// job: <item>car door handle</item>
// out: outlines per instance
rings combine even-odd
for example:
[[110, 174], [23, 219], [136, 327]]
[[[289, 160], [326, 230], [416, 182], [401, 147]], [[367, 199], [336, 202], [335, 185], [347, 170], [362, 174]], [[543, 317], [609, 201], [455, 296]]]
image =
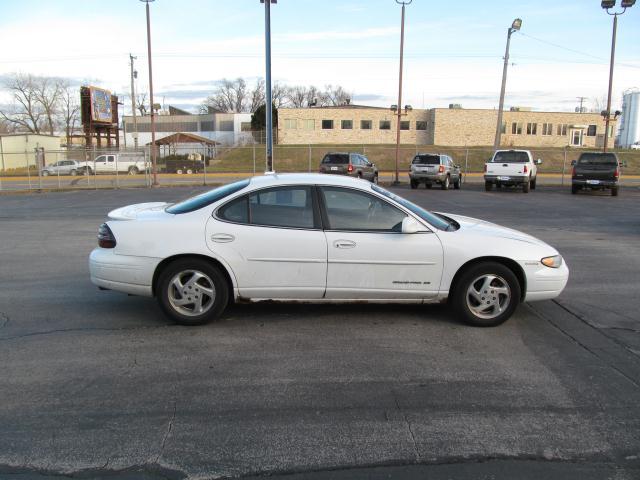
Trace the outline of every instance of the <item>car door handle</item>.
[[231, 242], [235, 240], [235, 238], [233, 235], [224, 233], [217, 233], [212, 235], [211, 234], [211, 239], [213, 242], [220, 243], [227, 243]]
[[356, 243], [352, 241], [348, 240], [335, 240], [333, 244], [335, 248], [340, 248], [344, 249], [353, 248], [356, 246]]

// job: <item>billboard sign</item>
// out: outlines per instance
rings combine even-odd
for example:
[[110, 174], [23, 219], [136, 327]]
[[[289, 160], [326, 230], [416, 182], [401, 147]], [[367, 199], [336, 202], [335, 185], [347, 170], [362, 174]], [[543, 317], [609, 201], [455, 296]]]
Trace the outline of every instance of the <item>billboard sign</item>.
[[107, 123], [111, 124], [113, 120], [111, 97], [111, 92], [107, 90], [95, 87], [89, 87], [90, 91], [91, 121], [98, 123]]

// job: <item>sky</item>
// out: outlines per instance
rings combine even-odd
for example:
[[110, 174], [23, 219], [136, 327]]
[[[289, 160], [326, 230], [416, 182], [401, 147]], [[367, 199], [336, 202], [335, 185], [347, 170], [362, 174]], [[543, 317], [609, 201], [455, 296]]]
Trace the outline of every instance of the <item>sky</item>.
[[[514, 18], [523, 19], [522, 29], [512, 36], [505, 106], [529, 106], [536, 110], [573, 111], [581, 95], [590, 109], [607, 94], [612, 20], [600, 6], [600, 0], [414, 0], [406, 9], [403, 102], [417, 108], [445, 107], [456, 102], [467, 108], [497, 108], [507, 30]], [[148, 79], [145, 4], [136, 0], [0, 0], [0, 77], [16, 72], [71, 78], [76, 83], [105, 87], [127, 99], [130, 89], [129, 52], [136, 57], [137, 91], [148, 92]], [[353, 103], [380, 106], [397, 104], [401, 7], [393, 0], [279, 0], [272, 8], [272, 78], [288, 85], [341, 85], [352, 94]], [[157, 0], [150, 4], [153, 70], [155, 101], [195, 111], [221, 78], [244, 77], [251, 82], [265, 74], [264, 45], [264, 6], [257, 0]], [[615, 109], [620, 107], [622, 91], [640, 86], [640, 3], [619, 17], [613, 101]], [[6, 94], [0, 93], [0, 103], [7, 102]]]

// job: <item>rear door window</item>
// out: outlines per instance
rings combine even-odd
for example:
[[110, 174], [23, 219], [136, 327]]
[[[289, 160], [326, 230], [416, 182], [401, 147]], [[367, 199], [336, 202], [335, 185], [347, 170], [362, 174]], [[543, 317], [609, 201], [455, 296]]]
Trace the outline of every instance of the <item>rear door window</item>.
[[263, 190], [249, 195], [249, 222], [254, 225], [297, 228], [313, 229], [318, 222], [315, 221], [311, 186], [292, 186], [290, 187], [280, 187]]
[[344, 165], [349, 163], [349, 155], [347, 154], [326, 154], [322, 161], [322, 164], [340, 164]]
[[611, 154], [586, 153], [581, 155], [577, 164], [587, 166], [592, 165], [596, 165], [617, 166], [618, 163], [615, 155]]
[[516, 151], [505, 151], [503, 152], [497, 152], [493, 159], [493, 163], [525, 163], [529, 161], [529, 157], [526, 152]]
[[411, 164], [424, 165], [440, 165], [440, 155], [416, 155], [413, 160]]

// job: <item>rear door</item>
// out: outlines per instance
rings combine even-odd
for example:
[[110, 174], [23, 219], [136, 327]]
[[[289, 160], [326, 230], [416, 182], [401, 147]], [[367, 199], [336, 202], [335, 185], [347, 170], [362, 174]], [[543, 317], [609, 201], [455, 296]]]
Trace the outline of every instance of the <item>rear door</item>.
[[251, 193], [231, 201], [219, 208], [208, 222], [206, 228], [206, 241], [209, 248], [228, 262], [236, 278], [240, 296], [250, 298], [318, 299], [323, 297], [326, 285], [327, 247], [325, 236], [321, 228], [319, 210], [315, 201], [312, 187], [304, 185], [269, 188]]

